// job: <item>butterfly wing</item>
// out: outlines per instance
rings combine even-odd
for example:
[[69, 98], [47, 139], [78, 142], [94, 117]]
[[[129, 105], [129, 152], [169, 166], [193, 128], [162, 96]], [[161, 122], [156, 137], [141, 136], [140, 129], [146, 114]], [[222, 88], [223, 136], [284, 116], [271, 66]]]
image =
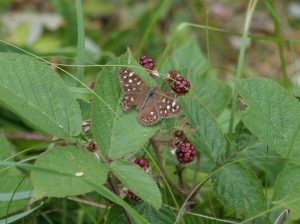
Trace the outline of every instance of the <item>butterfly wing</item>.
[[127, 112], [131, 107], [136, 106], [140, 109], [146, 97], [147, 93], [149, 90], [149, 88], [143, 80], [133, 71], [127, 68], [121, 68], [119, 72], [119, 79], [121, 87], [124, 92], [124, 94], [122, 98], [122, 107], [125, 112]]
[[181, 113], [181, 108], [177, 101], [172, 97], [161, 91], [157, 91], [156, 98], [155, 103], [156, 101], [156, 107], [160, 117], [163, 118], [167, 118], [176, 116]]
[[138, 121], [143, 125], [147, 126], [152, 125], [158, 122], [160, 119], [159, 113], [158, 113], [156, 105], [155, 98], [151, 99], [149, 99], [146, 104], [143, 108], [138, 114]]
[[152, 97], [146, 101], [146, 106], [145, 104], [143, 108], [138, 115], [138, 121], [142, 124], [148, 126], [148, 125], [152, 125], [156, 123], [161, 119], [159, 118], [167, 118], [176, 116], [181, 113], [181, 109], [179, 105], [176, 100], [172, 97], [161, 91], [157, 90], [156, 90], [153, 97]]

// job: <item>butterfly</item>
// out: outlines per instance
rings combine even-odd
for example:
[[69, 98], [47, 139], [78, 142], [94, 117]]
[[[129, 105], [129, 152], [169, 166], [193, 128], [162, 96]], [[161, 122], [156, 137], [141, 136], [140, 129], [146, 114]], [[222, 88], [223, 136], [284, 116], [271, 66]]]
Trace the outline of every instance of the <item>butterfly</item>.
[[121, 68], [119, 71], [119, 79], [121, 87], [124, 92], [121, 100], [122, 108], [124, 112], [128, 112], [135, 105], [139, 111], [137, 116], [137, 120], [143, 125], [147, 126], [152, 125], [156, 123], [162, 118], [168, 118], [176, 116], [181, 113], [181, 108], [175, 99], [157, 88], [152, 88], [147, 85], [135, 72], [127, 68]]

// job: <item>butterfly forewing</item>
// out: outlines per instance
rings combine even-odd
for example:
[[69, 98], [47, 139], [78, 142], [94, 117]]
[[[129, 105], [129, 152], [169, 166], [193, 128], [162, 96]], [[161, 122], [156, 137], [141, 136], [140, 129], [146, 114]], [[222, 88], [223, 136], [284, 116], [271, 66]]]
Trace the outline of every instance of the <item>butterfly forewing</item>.
[[136, 73], [129, 69], [125, 68], [121, 68], [119, 72], [119, 78], [122, 90], [124, 91], [124, 94], [122, 98], [122, 107], [125, 112], [126, 112], [133, 106], [137, 106], [139, 109], [143, 103], [149, 89], [149, 88], [145, 83]]
[[149, 90], [149, 88], [143, 80], [133, 71], [129, 69], [125, 68], [121, 68], [119, 72], [119, 78], [121, 86], [125, 94], [126, 93], [139, 93], [144, 92]]

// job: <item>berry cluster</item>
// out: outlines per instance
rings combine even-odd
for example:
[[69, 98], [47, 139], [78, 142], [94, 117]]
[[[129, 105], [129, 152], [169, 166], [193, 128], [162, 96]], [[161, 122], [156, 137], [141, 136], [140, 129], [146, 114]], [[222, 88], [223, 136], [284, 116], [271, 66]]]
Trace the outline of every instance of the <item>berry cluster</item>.
[[176, 148], [175, 154], [176, 154], [177, 159], [179, 162], [184, 164], [192, 162], [194, 160], [196, 153], [195, 147], [194, 147], [192, 143], [189, 142], [185, 134], [182, 130], [176, 130], [174, 133], [174, 144]]
[[172, 70], [170, 70], [167, 76], [168, 80], [172, 83], [171, 87], [174, 92], [178, 95], [184, 95], [188, 93], [191, 87], [190, 82], [178, 73], [176, 71]]
[[153, 71], [151, 70], [155, 70], [155, 64], [154, 59], [148, 56], [144, 55], [142, 56], [141, 56], [139, 61], [140, 65], [144, 68]]

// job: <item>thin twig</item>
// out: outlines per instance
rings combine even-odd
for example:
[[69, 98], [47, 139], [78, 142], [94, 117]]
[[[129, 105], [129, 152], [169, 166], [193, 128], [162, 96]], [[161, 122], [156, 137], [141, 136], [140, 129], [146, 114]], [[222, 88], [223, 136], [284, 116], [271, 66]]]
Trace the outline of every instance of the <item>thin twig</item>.
[[179, 185], [181, 188], [185, 189], [185, 185], [183, 179], [183, 172], [184, 168], [181, 164], [177, 164], [179, 165], [176, 165], [176, 173], [178, 177]]
[[[166, 171], [164, 167], [163, 162], [161, 155], [161, 151], [162, 151], [160, 147], [160, 142], [161, 144], [162, 140], [154, 136], [155, 137], [150, 138], [150, 141], [153, 146], [155, 154], [157, 159], [158, 165], [161, 171], [161, 172], [165, 177], [172, 189], [179, 194], [186, 196], [189, 194], [187, 193], [179, 187], [177, 185], [169, 176]], [[170, 144], [170, 141], [164, 141], [164, 143]]]
[[199, 173], [200, 165], [200, 156], [201, 156], [199, 151], [197, 151], [196, 154], [196, 161], [194, 174], [193, 179], [193, 188], [196, 187], [197, 183], [198, 171]]
[[107, 206], [102, 204], [97, 203], [92, 201], [83, 199], [76, 197], [67, 197], [68, 200], [76, 201], [77, 202], [88, 205], [98, 208], [107, 208]]
[[[213, 220], [225, 223], [236, 224], [240, 223], [235, 221], [229, 220], [221, 219], [213, 217], [212, 217], [205, 215], [195, 213], [191, 212], [185, 212], [185, 214], [189, 214], [195, 216], [201, 217], [207, 219]], [[171, 206], [167, 205], [163, 205], [163, 206], [171, 209], [175, 211], [177, 211], [177, 209]]]
[[6, 138], [11, 139], [19, 139], [30, 140], [47, 141], [51, 140], [51, 137], [48, 137], [38, 133], [34, 132], [18, 132], [10, 131], [7, 131], [3, 132]]
[[[110, 186], [115, 194], [120, 195], [120, 192], [117, 186], [115, 179], [111, 173], [109, 173], [108, 178], [108, 182]], [[132, 221], [126, 210], [123, 207], [122, 209], [124, 212], [126, 219], [128, 223], [128, 224], [132, 224]]]

